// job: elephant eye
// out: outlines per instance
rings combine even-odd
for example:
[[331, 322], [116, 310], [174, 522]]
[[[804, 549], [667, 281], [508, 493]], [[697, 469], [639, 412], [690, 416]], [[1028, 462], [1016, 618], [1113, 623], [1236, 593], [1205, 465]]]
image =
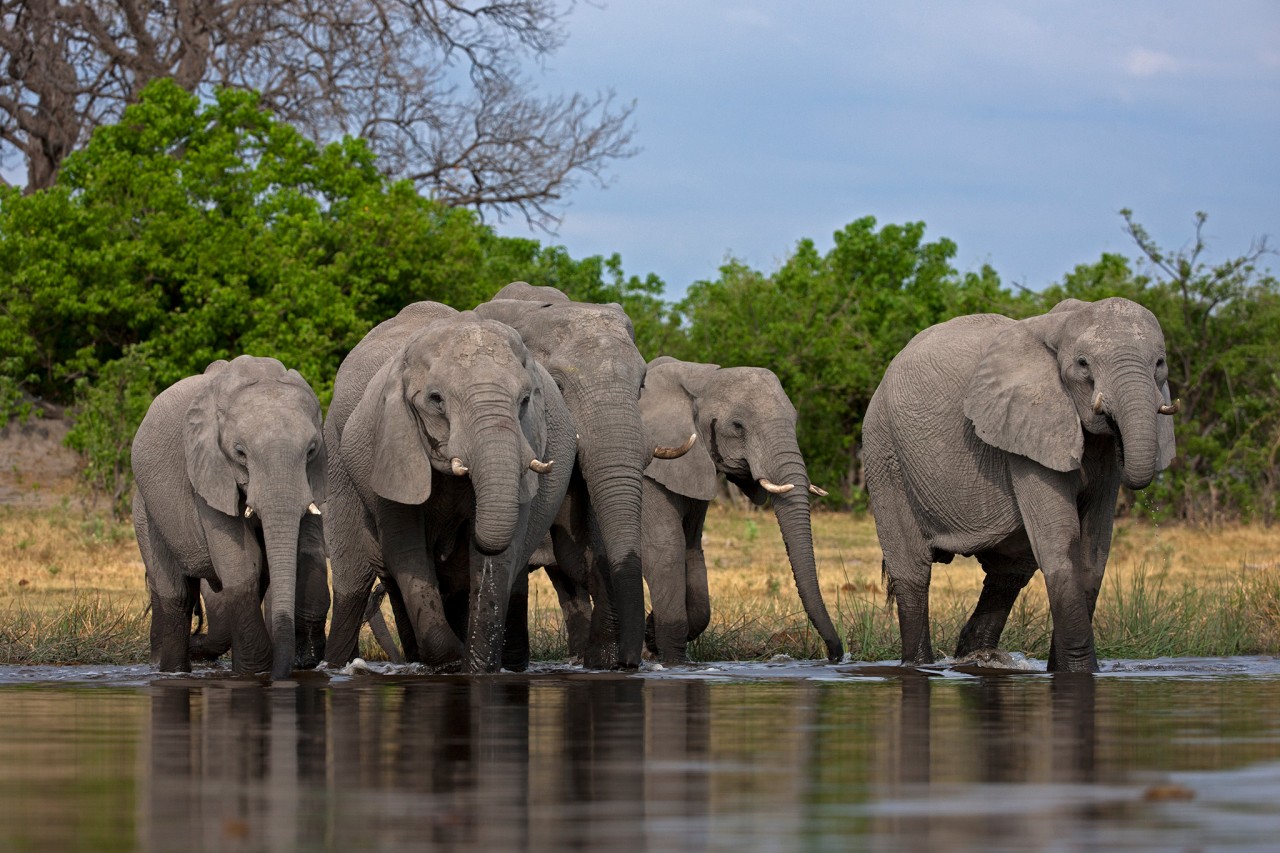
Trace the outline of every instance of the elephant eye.
[[308, 448], [306, 457], [309, 462], [314, 459], [318, 450], [318, 444], [314, 439], [310, 444]]
[[530, 395], [526, 394], [521, 398], [519, 406], [519, 415], [522, 419], [526, 416], [530, 402]]
[[1165, 357], [1159, 357], [1156, 362], [1156, 367], [1159, 368], [1163, 367], [1165, 364]]
[[740, 435], [745, 433], [745, 424], [741, 421], [736, 419], [730, 422], [733, 429], [736, 433]]
[[444, 397], [438, 392], [433, 391], [426, 395], [427, 402], [434, 408], [439, 411], [443, 411], [444, 407]]
[[237, 459], [242, 461], [247, 458], [246, 450], [242, 444], [237, 441], [233, 446], [233, 451]]
[[1079, 366], [1086, 369], [1089, 365], [1088, 359], [1084, 356], [1079, 356], [1076, 361]]

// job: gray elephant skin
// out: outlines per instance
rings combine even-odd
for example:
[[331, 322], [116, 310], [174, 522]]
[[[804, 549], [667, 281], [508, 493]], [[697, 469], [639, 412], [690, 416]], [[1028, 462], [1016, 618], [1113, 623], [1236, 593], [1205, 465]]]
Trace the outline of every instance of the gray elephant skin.
[[413, 303], [371, 331], [344, 360], [335, 379], [334, 397], [324, 428], [329, 451], [331, 491], [326, 523], [333, 579], [334, 606], [326, 660], [341, 666], [355, 656], [359, 632], [373, 580], [380, 577], [390, 598], [406, 659], [436, 666], [460, 665], [468, 672], [496, 671], [501, 665], [508, 605], [517, 573], [547, 531], [568, 486], [574, 452], [573, 428], [559, 391], [512, 328], [434, 302]]
[[695, 433], [698, 439], [686, 453], [674, 459], [657, 453], [646, 469], [643, 490], [643, 570], [652, 603], [650, 649], [664, 662], [678, 663], [687, 660], [686, 645], [702, 634], [710, 620], [709, 590], [701, 539], [708, 505], [717, 493], [721, 473], [759, 506], [771, 496], [798, 591], [808, 618], [823, 639], [829, 660], [840, 661], [845, 650], [825, 606], [819, 586], [810, 519], [809, 494], [825, 494], [811, 484], [796, 436], [797, 413], [775, 374], [761, 367], [725, 367], [661, 357], [649, 363], [640, 405], [648, 442], [657, 447], [676, 445]]
[[864, 422], [863, 449], [867, 485], [891, 596], [896, 597], [904, 663], [922, 664], [934, 661], [928, 622], [928, 593], [932, 563], [950, 561], [956, 553], [976, 556], [986, 574], [977, 606], [960, 635], [955, 656], [997, 646], [1011, 607], [1037, 567], [1044, 573], [1053, 629], [1048, 668], [1059, 671], [1098, 671], [1092, 619], [1109, 551], [1118, 487], [1141, 489], [1170, 464], [1175, 452], [1164, 338], [1156, 317], [1129, 299], [1113, 298], [1090, 303], [1067, 299], [1046, 314], [1019, 321], [991, 314], [960, 317], [922, 331], [893, 359], [869, 405]]
[[[203, 374], [183, 379], [156, 397], [136, 433], [131, 451], [136, 485], [133, 518], [151, 601], [151, 659], [161, 671], [190, 671], [190, 623], [202, 579], [206, 581], [224, 633], [229, 634], [235, 673], [269, 672], [274, 679], [288, 678], [294, 668], [314, 666], [324, 655], [324, 625], [330, 604], [320, 510], [326, 499], [326, 456], [317, 396], [303, 378], [274, 359], [241, 356], [230, 362], [214, 361]], [[262, 612], [263, 591], [269, 588], [269, 629]]]
[[[490, 302], [477, 306], [476, 313], [514, 327], [563, 393], [577, 433], [576, 467], [568, 501], [551, 533], [560, 573], [552, 576], [562, 600], [577, 601], [576, 614], [569, 614], [571, 647], [575, 640], [575, 623], [589, 618], [589, 638], [583, 651], [584, 666], [597, 669], [639, 667], [643, 647], [644, 595], [640, 553], [640, 520], [643, 471], [652, 454], [646, 449], [638, 403], [647, 365], [635, 346], [633, 325], [620, 306], [573, 302], [557, 289], [514, 282], [501, 289]], [[589, 588], [590, 604], [583, 606]]]

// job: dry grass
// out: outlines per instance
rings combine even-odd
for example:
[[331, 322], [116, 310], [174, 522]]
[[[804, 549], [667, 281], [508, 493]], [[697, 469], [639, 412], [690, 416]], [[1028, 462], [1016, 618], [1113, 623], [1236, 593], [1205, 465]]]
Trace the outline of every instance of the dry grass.
[[[1163, 655], [1280, 653], [1280, 528], [1236, 527], [1213, 531], [1124, 520], [1119, 524], [1097, 618], [1099, 650], [1102, 657], [1151, 657]], [[53, 508], [0, 507], [0, 662], [139, 662], [146, 659], [147, 615], [143, 569], [131, 528], [65, 502]], [[771, 513], [716, 505], [709, 511], [705, 539], [713, 612], [712, 626], [690, 651], [698, 659], [750, 659], [782, 653], [805, 658], [821, 657], [822, 645], [806, 621], [791, 576], [777, 524]], [[822, 512], [813, 517], [823, 597], [855, 658], [890, 659], [897, 656], [896, 616], [885, 604], [874, 525], [869, 518]], [[972, 559], [957, 558], [952, 564], [935, 566], [931, 606], [935, 646], [948, 652], [981, 587], [982, 573]], [[1047, 650], [1049, 628], [1043, 581], [1037, 576], [1024, 594], [1008, 625], [1003, 646], [1042, 657]], [[530, 579], [531, 623], [535, 659], [563, 659], [566, 650], [556, 596], [543, 572]], [[361, 649], [372, 658], [379, 653], [367, 635]]]

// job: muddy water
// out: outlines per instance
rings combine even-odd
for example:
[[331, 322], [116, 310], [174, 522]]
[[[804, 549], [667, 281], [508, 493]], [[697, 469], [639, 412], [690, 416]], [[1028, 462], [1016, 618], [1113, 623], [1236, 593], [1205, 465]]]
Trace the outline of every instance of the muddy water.
[[925, 674], [871, 666], [733, 664], [612, 676], [552, 666], [526, 675], [432, 676], [388, 668], [313, 674], [289, 685], [270, 687], [211, 669], [186, 678], [159, 677], [145, 668], [0, 668], [0, 849], [306, 850], [315, 849], [673, 850], [932, 849], [958, 850], [1275, 849], [1280, 843], [1280, 660], [1235, 658], [1112, 663], [1097, 677], [1057, 677], [1034, 672], [986, 674], [942, 668]]

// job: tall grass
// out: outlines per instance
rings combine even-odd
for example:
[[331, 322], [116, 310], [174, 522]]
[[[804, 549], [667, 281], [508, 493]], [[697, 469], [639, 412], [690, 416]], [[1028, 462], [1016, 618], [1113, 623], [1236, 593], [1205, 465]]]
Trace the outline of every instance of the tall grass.
[[[1125, 522], [1117, 527], [1111, 561], [1095, 615], [1095, 634], [1100, 658], [1280, 654], [1280, 528], [1244, 527], [1213, 531]], [[64, 507], [47, 510], [0, 508], [0, 663], [138, 663], [147, 660], [149, 627], [143, 570], [130, 527]], [[694, 660], [760, 660], [785, 655], [798, 659], [820, 659], [826, 651], [801, 608], [776, 523], [768, 513], [712, 506], [704, 538], [712, 600], [712, 625], [688, 650]], [[847, 514], [816, 513], [814, 523], [823, 596], [849, 652], [857, 660], [896, 660], [899, 656], [896, 612], [885, 601], [873, 522]], [[940, 654], [950, 653], [979, 593], [983, 574], [973, 560], [957, 559], [952, 565], [935, 567], [930, 603], [933, 644]], [[1008, 620], [1001, 647], [1044, 659], [1049, 651], [1051, 624], [1042, 579], [1038, 574], [1024, 591]], [[565, 660], [567, 649], [558, 600], [544, 572], [530, 578], [531, 656], [536, 660]], [[368, 660], [385, 658], [366, 628], [359, 649]]]

